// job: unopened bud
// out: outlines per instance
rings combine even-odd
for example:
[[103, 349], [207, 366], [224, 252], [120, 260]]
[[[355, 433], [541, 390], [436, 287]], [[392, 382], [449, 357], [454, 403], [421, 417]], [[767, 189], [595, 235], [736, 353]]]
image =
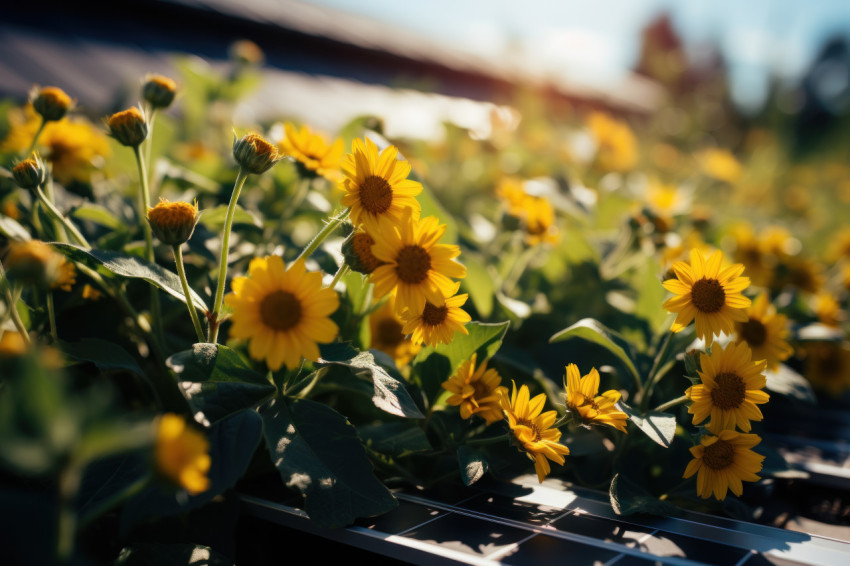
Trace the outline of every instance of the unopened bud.
[[239, 63], [244, 64], [257, 65], [263, 62], [264, 56], [263, 52], [257, 44], [249, 40], [239, 40], [231, 44], [229, 48], [229, 54], [231, 59]]
[[148, 132], [148, 127], [144, 115], [140, 109], [136, 107], [132, 107], [128, 109], [114, 114], [108, 118], [107, 125], [110, 131], [110, 135], [123, 145], [130, 147], [137, 147], [146, 139]]
[[37, 239], [24, 242], [11, 242], [6, 256], [3, 262], [7, 270], [7, 275], [10, 280], [18, 284], [27, 285], [34, 285], [38, 287], [47, 288], [60, 279], [62, 275], [61, 267], [64, 261], [64, 257], [47, 244]]
[[67, 114], [73, 103], [72, 99], [61, 89], [57, 87], [44, 87], [39, 89], [34, 89], [31, 93], [31, 102], [36, 112], [46, 121], [57, 121], [63, 118]]
[[193, 205], [185, 202], [170, 202], [162, 197], [155, 207], [147, 209], [147, 219], [155, 236], [166, 245], [180, 245], [188, 241], [192, 235], [200, 215], [197, 204]]
[[237, 163], [248, 173], [261, 174], [269, 169], [284, 157], [278, 151], [275, 145], [270, 143], [259, 135], [255, 133], [249, 133], [237, 141], [234, 136], [233, 151], [233, 155]]
[[345, 263], [354, 271], [364, 274], [370, 274], [379, 266], [384, 264], [384, 262], [375, 257], [372, 252], [372, 247], [375, 243], [374, 239], [366, 232], [361, 230], [351, 233], [345, 240], [342, 245], [342, 251], [345, 259]]
[[43, 163], [37, 155], [32, 156], [34, 157], [25, 160], [15, 165], [12, 170], [14, 180], [19, 187], [26, 189], [31, 190], [41, 185], [46, 179], [46, 169]]
[[143, 98], [154, 108], [166, 108], [171, 105], [175, 97], [177, 89], [177, 83], [170, 78], [160, 75], [148, 75], [143, 86], [142, 91]]

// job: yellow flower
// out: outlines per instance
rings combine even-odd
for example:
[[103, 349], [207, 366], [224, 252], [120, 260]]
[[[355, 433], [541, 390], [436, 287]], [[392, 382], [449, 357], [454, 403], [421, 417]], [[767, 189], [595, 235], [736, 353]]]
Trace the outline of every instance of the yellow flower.
[[815, 342], [804, 345], [806, 371], [805, 375], [816, 389], [827, 392], [834, 397], [840, 397], [850, 385], [850, 348], [845, 342], [839, 343]]
[[586, 375], [582, 377], [576, 363], [567, 365], [564, 383], [566, 407], [572, 411], [577, 411], [583, 420], [589, 423], [609, 425], [625, 433], [628, 416], [617, 408], [616, 404], [620, 399], [621, 395], [617, 390], [610, 390], [601, 395], [597, 395], [600, 383], [598, 371], [594, 368]]
[[410, 209], [413, 213], [414, 219], [418, 219], [421, 208], [415, 198], [422, 190], [421, 184], [407, 178], [411, 169], [410, 162], [397, 159], [398, 151], [395, 146], [389, 146], [379, 154], [377, 146], [366, 137], [365, 142], [356, 138], [352, 143], [353, 152], [343, 157], [342, 166], [344, 177], [344, 194], [341, 201], [344, 206], [351, 207], [351, 220], [356, 225], [364, 225], [371, 233], [378, 224], [379, 219], [390, 218], [396, 223], [401, 221], [404, 211]]
[[450, 278], [461, 278], [466, 276], [466, 268], [454, 260], [460, 253], [459, 246], [453, 245], [436, 244], [446, 231], [446, 225], [439, 225], [436, 217], [428, 217], [421, 220], [414, 218], [412, 209], [408, 209], [397, 226], [392, 220], [383, 218], [379, 229], [370, 233], [375, 240], [372, 252], [376, 258], [386, 263], [376, 267], [369, 277], [375, 286], [374, 290], [376, 298], [381, 298], [391, 292], [395, 293], [397, 313], [403, 313], [405, 308], [417, 313], [423, 312], [426, 301], [436, 305], [443, 305], [446, 298], [452, 295], [457, 286]]
[[161, 416], [157, 425], [155, 452], [156, 469], [164, 477], [172, 483], [183, 488], [190, 494], [195, 495], [206, 491], [209, 487], [209, 479], [207, 475], [211, 465], [208, 440], [200, 433], [188, 426], [183, 417], [170, 413]]
[[311, 130], [308, 126], [303, 125], [299, 133], [293, 124], [287, 122], [284, 126], [286, 135], [279, 143], [279, 147], [282, 153], [293, 157], [307, 169], [316, 173], [333, 182], [341, 181], [343, 176], [340, 170], [340, 165], [344, 151], [344, 141], [339, 137], [329, 146], [324, 136]]
[[46, 147], [45, 157], [53, 166], [52, 172], [55, 179], [59, 182], [66, 185], [74, 181], [83, 182], [89, 182], [92, 169], [112, 153], [105, 136], [87, 121], [80, 119], [72, 121], [65, 119], [48, 125], [39, 139], [39, 145]]
[[554, 225], [555, 219], [554, 209], [547, 199], [526, 193], [520, 181], [512, 177], [502, 179], [497, 189], [497, 194], [506, 206], [508, 214], [522, 220], [526, 235], [526, 240], [529, 245], [534, 245], [540, 243], [547, 243], [554, 244], [559, 241], [557, 229]]
[[739, 224], [733, 228], [732, 235], [736, 242], [734, 257], [739, 262], [744, 264], [753, 283], [760, 286], [769, 286], [773, 277], [773, 269], [777, 259], [764, 253], [762, 244], [756, 237], [751, 226], [747, 224]]
[[450, 405], [460, 407], [460, 414], [463, 419], [469, 419], [474, 413], [486, 420], [487, 425], [500, 421], [503, 417], [501, 406], [501, 396], [507, 394], [507, 389], [501, 385], [501, 377], [496, 370], [487, 368], [487, 359], [476, 370], [477, 354], [473, 353], [471, 358], [463, 362], [452, 376], [442, 384], [442, 388], [453, 394], [445, 401]]
[[839, 303], [835, 297], [830, 293], [822, 291], [815, 296], [814, 301], [814, 311], [820, 322], [825, 325], [833, 327], [838, 327], [840, 322], [844, 318]]
[[225, 297], [225, 303], [233, 309], [230, 337], [242, 340], [250, 340], [249, 353], [253, 359], [264, 360], [271, 370], [276, 371], [284, 364], [290, 369], [298, 366], [302, 357], [314, 361], [320, 357], [317, 343], [328, 343], [334, 340], [338, 332], [338, 327], [328, 316], [338, 308], [339, 299], [335, 291], [329, 288], [322, 288], [322, 278], [319, 272], [307, 273], [303, 261], [294, 262], [287, 270], [279, 255], [253, 259], [249, 266], [249, 277], [237, 277], [232, 283], [232, 292]]
[[147, 209], [147, 219], [155, 236], [164, 243], [171, 246], [183, 244], [191, 238], [200, 215], [197, 205], [184, 202], [171, 202], [161, 196], [159, 202], [155, 207]]
[[742, 322], [747, 320], [746, 308], [751, 305], [751, 300], [740, 293], [750, 284], [749, 278], [740, 276], [744, 269], [743, 264], [737, 264], [721, 269], [722, 254], [718, 249], [706, 259], [696, 249], [690, 252], [691, 264], [676, 262], [672, 267], [677, 278], [665, 281], [662, 286], [677, 295], [665, 302], [662, 308], [679, 314], [670, 330], [677, 333], [685, 328], [695, 319], [697, 337], [705, 340], [708, 345], [712, 343], [714, 335], [733, 332], [735, 322]]
[[551, 428], [557, 418], [557, 414], [554, 410], [541, 413], [545, 403], [546, 394], [542, 393], [531, 399], [527, 385], [522, 385], [518, 392], [515, 382], [509, 399], [506, 389], [502, 392], [500, 403], [506, 417], [513, 436], [520, 450], [524, 451], [529, 458], [535, 462], [535, 468], [540, 484], [551, 471], [548, 459], [561, 465], [565, 464], [564, 456], [569, 454], [569, 448], [560, 443], [561, 432], [556, 428]]
[[507, 177], [500, 181], [496, 191], [498, 197], [502, 200], [506, 207], [509, 215], [517, 217], [522, 217], [525, 211], [525, 205], [528, 195], [523, 189], [521, 181], [514, 177]]
[[26, 285], [34, 285], [40, 287], [49, 287], [59, 282], [63, 284], [67, 282], [63, 266], [66, 262], [64, 256], [54, 250], [52, 246], [40, 240], [14, 241], [9, 243], [8, 251], [3, 259], [3, 263], [7, 271], [8, 279], [17, 284]]
[[760, 478], [757, 474], [762, 468], [762, 463], [765, 457], [754, 452], [752, 448], [762, 441], [758, 435], [740, 433], [733, 430], [722, 430], [717, 436], [706, 435], [701, 438], [699, 445], [689, 448], [695, 459], [689, 462], [683, 477], [688, 478], [697, 473], [697, 493], [702, 498], [708, 498], [713, 494], [717, 500], [724, 500], [729, 489], [739, 497], [743, 491], [742, 481], [758, 482]]
[[637, 141], [632, 131], [626, 123], [619, 121], [604, 113], [594, 112], [587, 118], [587, 125], [597, 144], [597, 162], [601, 169], [608, 171], [626, 171], [634, 168], [637, 162]]
[[76, 268], [74, 264], [63, 257], [58, 268], [58, 274], [56, 280], [51, 283], [51, 289], [60, 289], [66, 292], [70, 292], [72, 287], [76, 281]]
[[396, 315], [392, 298], [391, 298], [369, 316], [369, 320], [371, 336], [371, 347], [387, 354], [393, 358], [398, 367], [404, 367], [417, 354], [421, 347], [408, 338], [403, 330], [403, 321]]
[[[453, 295], [447, 298], [442, 306], [436, 306], [427, 300], [421, 313], [408, 309], [403, 312], [402, 317], [404, 323], [403, 332], [411, 335], [411, 339], [414, 343], [435, 346], [439, 344], [447, 344], [451, 342], [456, 332], [469, 335], [464, 325], [472, 319], [461, 307], [467, 300], [468, 294]], [[454, 293], [459, 288], [459, 284], [455, 284]]]
[[781, 362], [789, 358], [793, 353], [793, 349], [785, 339], [788, 333], [786, 316], [777, 314], [775, 308], [770, 303], [766, 293], [761, 293], [747, 311], [749, 320], [736, 323], [736, 343], [746, 343], [752, 351], [753, 358], [766, 360], [768, 370], [775, 370]]
[[816, 261], [807, 257], [793, 256], [783, 258], [776, 271], [776, 276], [774, 282], [774, 286], [781, 289], [787, 286], [795, 287], [808, 293], [815, 294], [819, 292], [824, 284], [825, 278], [823, 265]]
[[0, 337], [0, 358], [9, 357], [9, 358], [22, 356], [26, 352], [28, 347], [19, 331], [9, 330], [5, 330]]
[[696, 155], [703, 172], [708, 175], [718, 180], [730, 183], [734, 183], [738, 181], [742, 175], [743, 169], [740, 163], [728, 149], [709, 148]]
[[751, 429], [750, 421], [762, 421], [763, 415], [756, 405], [766, 403], [770, 396], [762, 390], [766, 384], [765, 372], [766, 360], [753, 361], [751, 349], [745, 344], [730, 343], [725, 350], [718, 345], [714, 346], [710, 356], [700, 353], [701, 371], [697, 372], [703, 384], [688, 387], [686, 394], [693, 403], [687, 411], [695, 416], [693, 421], [696, 426], [711, 416], [707, 428], [716, 434], [721, 430], [738, 428], [748, 433]]
[[850, 258], [850, 227], [844, 227], [832, 235], [830, 239], [832, 242], [829, 247], [829, 249], [826, 257], [829, 262], [836, 262], [842, 258]]

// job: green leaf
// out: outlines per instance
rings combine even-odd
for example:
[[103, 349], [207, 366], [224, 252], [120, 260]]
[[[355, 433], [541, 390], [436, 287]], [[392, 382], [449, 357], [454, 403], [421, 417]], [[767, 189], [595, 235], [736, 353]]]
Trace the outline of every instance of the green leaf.
[[266, 377], [250, 368], [237, 353], [224, 345], [201, 343], [193, 345], [191, 349], [174, 354], [166, 360], [167, 366], [175, 373], [179, 387], [195, 414], [197, 420], [201, 414], [205, 424], [218, 421], [241, 410], [255, 407], [275, 392], [276, 388]]
[[589, 318], [585, 318], [552, 336], [548, 342], [553, 343], [578, 338], [599, 345], [606, 349], [619, 359], [627, 370], [632, 374], [636, 381], [640, 381], [640, 376], [631, 357], [627, 352], [628, 344], [622, 337], [596, 320]]
[[467, 335], [456, 333], [453, 340], [448, 344], [441, 344], [435, 347], [427, 347], [420, 350], [413, 362], [413, 373], [418, 379], [429, 400], [433, 400], [442, 390], [440, 385], [450, 377], [461, 363], [471, 358], [473, 353], [477, 353], [477, 360], [478, 364], [489, 358], [493, 357], [500, 347], [510, 323], [506, 321], [501, 323], [489, 323], [471, 322], [466, 324]]
[[245, 472], [252, 458], [262, 436], [263, 421], [255, 411], [243, 410], [213, 425], [207, 435], [210, 445], [211, 466], [208, 475], [210, 485], [208, 490], [197, 495], [187, 497], [185, 493], [169, 486], [159, 483], [144, 489], [125, 503], [120, 522], [121, 533], [127, 533], [134, 526], [144, 521], [155, 520], [160, 517], [184, 512], [204, 505], [220, 494], [235, 485]]
[[120, 231], [126, 230], [126, 224], [120, 220], [111, 212], [106, 208], [100, 205], [92, 203], [86, 203], [75, 209], [71, 213], [72, 217], [82, 220], [88, 220], [113, 230]]
[[676, 419], [674, 415], [667, 413], [652, 411], [642, 415], [625, 403], [621, 401], [619, 403], [620, 408], [629, 416], [629, 420], [653, 441], [662, 446], [669, 448], [675, 435], [676, 429]]
[[233, 562], [210, 547], [187, 543], [176, 543], [172, 544], [158, 543], [137, 543], [122, 549], [113, 566], [148, 566], [154, 564], [161, 566], [233, 566]]
[[74, 359], [94, 363], [101, 371], [120, 370], [125, 370], [140, 376], [145, 375], [135, 359], [126, 350], [114, 343], [104, 340], [92, 338], [85, 338], [77, 342], [62, 344], [62, 349], [65, 354]]
[[397, 502], [390, 492], [375, 476], [356, 431], [347, 419], [326, 405], [308, 400], [276, 398], [259, 409], [263, 419], [266, 441], [272, 461], [287, 486], [298, 490], [305, 498], [305, 510], [317, 525], [324, 528], [334, 528], [349, 525], [357, 518], [375, 516], [389, 511], [397, 506]]
[[357, 427], [357, 430], [365, 445], [377, 452], [397, 458], [404, 457], [415, 453], [428, 451], [432, 449], [425, 433], [419, 425], [413, 421], [397, 421]]
[[634, 277], [634, 287], [637, 291], [637, 298], [635, 306], [635, 314], [648, 322], [654, 333], [662, 329], [668, 314], [661, 306], [667, 293], [661, 284], [659, 277], [661, 269], [657, 261], [651, 258], [645, 258]]
[[784, 364], [780, 364], [777, 370], [767, 370], [766, 375], [767, 378], [766, 387], [770, 391], [793, 398], [806, 403], [812, 404], [816, 404], [816, 398], [814, 393], [808, 380], [803, 376]]
[[[70, 244], [58, 243], [52, 243], [55, 247], [73, 261], [83, 263], [92, 267], [103, 273], [124, 278], [141, 279], [161, 289], [182, 302], [186, 302], [179, 278], [176, 274], [158, 265], [150, 263], [136, 256], [131, 256], [111, 251], [95, 250], [87, 250]], [[190, 289], [190, 293], [195, 306], [206, 313], [207, 307], [202, 298], [195, 291]]]
[[381, 366], [376, 363], [373, 355], [369, 352], [361, 352], [354, 348], [349, 342], [320, 345], [321, 357], [317, 363], [324, 364], [333, 364], [348, 367], [357, 375], [367, 373], [372, 380], [374, 388], [374, 393], [372, 400], [376, 407], [390, 414], [403, 417], [420, 419], [424, 417], [406, 389], [403, 383], [395, 379]]
[[[223, 229], [228, 205], [222, 204], [213, 208], [204, 210], [199, 220], [202, 223], [212, 230], [219, 230]], [[262, 222], [257, 216], [237, 205], [234, 212], [233, 221], [233, 225], [251, 225], [262, 229]]]
[[468, 293], [473, 304], [481, 317], [488, 318], [492, 312], [493, 308], [493, 300], [495, 293], [495, 289], [493, 283], [493, 279], [489, 273], [485, 264], [479, 260], [479, 258], [470, 254], [463, 255], [463, 262], [467, 269], [467, 276], [462, 281], [462, 289]]
[[19, 223], [15, 220], [5, 215], [0, 215], [0, 232], [9, 239], [15, 241], [28, 241], [32, 239], [28, 231]]
[[616, 514], [623, 516], [639, 513], [645, 513], [663, 516], [675, 515], [679, 512], [676, 506], [668, 502], [660, 500], [636, 483], [620, 474], [615, 474], [610, 484], [609, 495], [611, 505]]
[[481, 479], [489, 469], [489, 465], [486, 459], [486, 455], [481, 451], [470, 448], [464, 445], [459, 447], [457, 453], [462, 480], [465, 485], [469, 486]]

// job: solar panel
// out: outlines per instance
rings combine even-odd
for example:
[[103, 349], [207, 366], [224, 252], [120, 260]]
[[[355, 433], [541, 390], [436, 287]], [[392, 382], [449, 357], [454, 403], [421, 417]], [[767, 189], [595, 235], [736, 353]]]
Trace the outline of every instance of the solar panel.
[[398, 490], [399, 507], [391, 513], [372, 519], [362, 520], [349, 528], [327, 531], [315, 527], [304, 512], [286, 501], [245, 494], [241, 496], [245, 513], [290, 528], [327, 537], [342, 543], [413, 563], [509, 564], [513, 565], [582, 564], [625, 566], [651, 564], [690, 565], [700, 564], [748, 566], [818, 564], [850, 564], [850, 543], [807, 534], [687, 511], [676, 517], [633, 516], [617, 517], [608, 503], [607, 494], [575, 487], [550, 479], [539, 485], [535, 476], [522, 476], [512, 484], [489, 484], [483, 489], [445, 487], [432, 491]]

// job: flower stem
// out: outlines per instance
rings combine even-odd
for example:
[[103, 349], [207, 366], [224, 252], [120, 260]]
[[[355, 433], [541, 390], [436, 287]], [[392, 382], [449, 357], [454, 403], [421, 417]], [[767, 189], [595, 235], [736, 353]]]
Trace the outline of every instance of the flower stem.
[[206, 340], [197, 311], [193, 302], [185, 272], [181, 245], [178, 244], [173, 246], [176, 267], [181, 283], [187, 306], [198, 338], [198, 342], [202, 343]]
[[660, 371], [664, 366], [670, 351], [672, 344], [673, 331], [668, 331], [650, 370], [639, 406], [641, 410], [646, 409], [655, 386], [657, 382], [664, 373]]
[[41, 187], [36, 187], [36, 194], [39, 200], [49, 212], [71, 235], [78, 245], [85, 247], [87, 249], [91, 249], [87, 240], [77, 228], [67, 219], [66, 219], [45, 194]]
[[50, 334], [53, 342], [56, 343], [58, 342], [58, 336], [56, 324], [55, 314], [54, 299], [52, 290], [48, 289], [46, 293], [46, 302], [47, 306], [50, 329]]
[[45, 128], [47, 121], [42, 117], [40, 124], [27, 151], [24, 156], [27, 158], [32, 154], [37, 144], [39, 138]]
[[225, 222], [222, 233], [218, 278], [213, 308], [209, 324], [209, 329], [207, 342], [216, 343], [219, 327], [219, 318], [221, 310], [227, 273], [227, 262], [230, 236], [233, 220], [238, 199], [248, 174], [244, 168], [240, 168], [236, 178], [225, 218]]
[[510, 440], [510, 433], [506, 433], [495, 437], [491, 437], [480, 439], [470, 439], [466, 441], [466, 446], [481, 446], [493, 444], [500, 442], [504, 442]]
[[[151, 263], [155, 262], [153, 246], [152, 231], [150, 224], [146, 221], [147, 209], [150, 205], [150, 191], [147, 173], [142, 157], [139, 145], [133, 147], [134, 154], [138, 168], [140, 188], [138, 213], [145, 239], [145, 258]], [[152, 324], [155, 337], [160, 344], [164, 344], [164, 334], [162, 326], [160, 299], [157, 288], [151, 286], [150, 291]]]
[[7, 308], [10, 315], [17, 330], [21, 336], [26, 346], [29, 347], [31, 343], [30, 337], [17, 309], [17, 305], [21, 292], [21, 288], [18, 286], [14, 286], [13, 290], [7, 289], [6, 293], [7, 297]]
[[683, 396], [673, 399], [656, 407], [653, 411], [658, 412], [663, 412], [673, 407], [685, 403], [691, 399], [686, 395]]
[[338, 270], [334, 277], [329, 286], [330, 289], [334, 289], [343, 276], [344, 276], [348, 273], [350, 269], [348, 264], [344, 263]]
[[328, 222], [316, 236], [301, 253], [296, 259], [296, 261], [309, 258], [312, 254], [330, 234], [332, 234], [335, 230], [348, 216], [350, 212], [350, 208], [347, 208], [336, 216], [330, 219]]

